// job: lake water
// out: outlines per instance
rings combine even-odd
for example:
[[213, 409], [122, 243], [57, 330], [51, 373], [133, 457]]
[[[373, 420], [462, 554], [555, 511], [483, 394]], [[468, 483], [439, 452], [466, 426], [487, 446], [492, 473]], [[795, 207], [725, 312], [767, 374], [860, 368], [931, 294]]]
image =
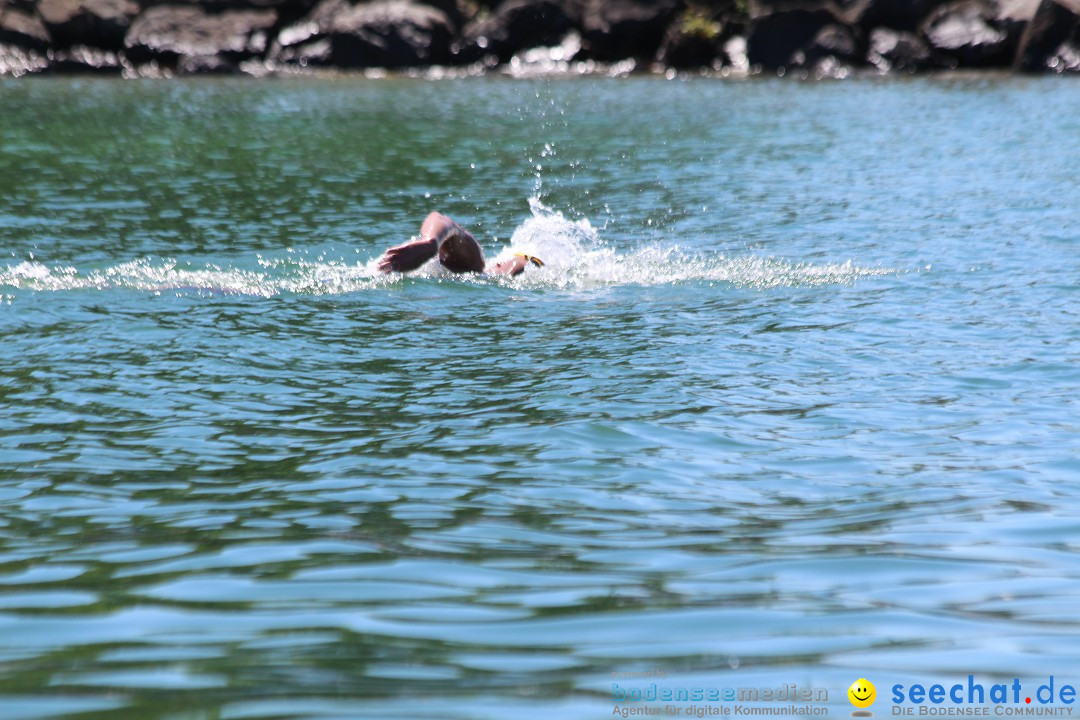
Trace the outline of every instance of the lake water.
[[[826, 687], [832, 717], [848, 715], [847, 686], [861, 676], [878, 684], [877, 715], [888, 716], [891, 685], [958, 681], [1080, 682], [1080, 85], [1069, 80], [985, 75], [827, 82], [655, 78], [325, 79], [149, 81], [45, 79], [0, 82], [0, 713], [2, 718], [611, 718], [618, 690], [663, 687]], [[491, 257], [512, 248], [538, 254], [548, 265], [514, 280], [452, 276], [427, 268], [413, 276], [378, 277], [369, 264], [386, 246], [408, 239], [434, 208], [471, 227]], [[611, 676], [659, 669], [661, 680]]]

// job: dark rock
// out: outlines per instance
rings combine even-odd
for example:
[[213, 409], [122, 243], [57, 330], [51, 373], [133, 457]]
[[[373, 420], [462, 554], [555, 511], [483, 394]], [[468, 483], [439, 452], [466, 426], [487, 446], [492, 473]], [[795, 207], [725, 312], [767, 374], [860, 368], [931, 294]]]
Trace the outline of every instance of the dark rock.
[[[227, 10], [272, 10], [276, 12], [278, 17], [278, 25], [277, 29], [297, 22], [308, 15], [317, 7], [321, 0], [194, 0], [213, 12], [223, 12]], [[145, 5], [150, 2], [161, 2], [162, 0], [137, 0]], [[167, 2], [182, 2], [186, 4], [193, 0], [165, 0]]]
[[281, 29], [272, 45], [267, 57], [271, 64], [279, 65], [314, 66], [329, 66], [331, 62], [331, 43], [326, 34], [335, 15], [348, 9], [349, 5], [345, 0], [323, 0], [302, 20]]
[[1057, 48], [1055, 52], [1047, 61], [1047, 68], [1057, 73], [1080, 73], [1080, 32], [1074, 32], [1073, 36]]
[[1041, 3], [1041, 0], [997, 0], [994, 4], [996, 11], [996, 18], [999, 23], [1026, 26], [1034, 17]]
[[420, 4], [431, 6], [443, 12], [449, 20], [456, 31], [464, 26], [468, 19], [477, 13], [475, 4], [467, 2], [464, 0], [415, 0]]
[[6, 76], [19, 77], [26, 74], [40, 72], [48, 67], [48, 61], [44, 55], [34, 50], [0, 43], [0, 77]]
[[825, 27], [839, 23], [837, 15], [830, 5], [809, 5], [777, 9], [751, 18], [747, 40], [748, 59], [751, 65], [770, 70], [797, 64], [798, 56]]
[[243, 59], [263, 54], [267, 43], [267, 33], [276, 25], [277, 15], [273, 10], [254, 10], [228, 11], [218, 14], [211, 14], [197, 7], [185, 6], [160, 6], [149, 9], [134, 21], [125, 39], [127, 57], [136, 64], [155, 62], [167, 67], [177, 67], [182, 64], [198, 66], [199, 62], [191, 58], [210, 58], [220, 55], [222, 63], [216, 63], [206, 60], [205, 64], [217, 67], [224, 63], [236, 63]]
[[213, 15], [229, 11], [252, 10], [272, 10], [277, 13], [279, 27], [296, 22], [311, 12], [320, 0], [135, 0], [145, 8], [165, 4], [196, 6]]
[[1071, 50], [1080, 45], [1080, 40], [1077, 36], [1080, 31], [1080, 0], [1043, 0], [1021, 38], [1014, 63], [1016, 69], [1026, 72], [1069, 69]]
[[298, 17], [308, 13], [316, 4], [318, 0], [138, 0], [143, 7], [148, 9], [155, 6], [171, 4], [180, 4], [199, 8], [211, 14], [219, 14], [223, 12], [234, 10], [273, 10], [283, 16], [294, 15]]
[[847, 64], [858, 64], [865, 56], [865, 49], [853, 30], [847, 26], [834, 24], [823, 27], [810, 41], [803, 52], [804, 61], [807, 66], [813, 66], [830, 57]]
[[122, 72], [122, 64], [120, 58], [116, 52], [99, 48], [82, 45], [77, 45], [69, 48], [57, 51], [50, 51], [49, 55], [50, 59], [49, 71], [56, 73], [85, 73], [118, 74]]
[[446, 15], [433, 7], [399, 0], [357, 6], [335, 16], [330, 24], [331, 58], [334, 65], [347, 68], [374, 67], [394, 68], [446, 64], [449, 60], [449, 43], [452, 36], [452, 26]]
[[343, 0], [324, 0], [303, 21], [282, 30], [270, 55], [272, 61], [282, 63], [330, 65], [347, 68], [386, 67], [395, 68], [447, 64], [450, 59], [449, 45], [454, 28], [447, 15], [434, 7], [403, 0], [391, 0], [354, 6]]
[[458, 62], [474, 62], [487, 55], [493, 55], [501, 62], [507, 62], [513, 55], [530, 48], [559, 45], [567, 34], [577, 29], [581, 22], [581, 9], [577, 4], [564, 0], [507, 0], [492, 14], [465, 27], [463, 41], [454, 53]]
[[[866, 49], [858, 30], [845, 25], [833, 24], [824, 27], [801, 49], [793, 53], [786, 67], [795, 68], [811, 72], [814, 78], [843, 78], [851, 74], [855, 66], [864, 64]], [[803, 78], [809, 76], [803, 72]]]
[[917, 32], [924, 19], [937, 7], [944, 4], [950, 0], [857, 0], [846, 12], [846, 18], [850, 24], [858, 26], [865, 34], [873, 29], [880, 27], [911, 32]]
[[277, 44], [273, 47], [268, 55], [269, 62], [274, 66], [319, 67], [325, 67], [331, 65], [331, 44], [328, 38], [322, 37], [308, 42], [302, 42], [284, 46]]
[[294, 35], [304, 41], [319, 34], [323, 34], [329, 30], [331, 24], [336, 16], [349, 10], [353, 6], [346, 0], [320, 0], [302, 20], [290, 27], [283, 29], [279, 38], [280, 42], [284, 36]]
[[996, 9], [981, 0], [961, 0], [940, 7], [933, 11], [923, 24], [922, 32], [931, 50], [959, 65], [967, 67], [978, 66], [1008, 66], [1012, 60], [1016, 38], [1011, 41], [1008, 33], [996, 23]]
[[994, 25], [1003, 30], [1008, 36], [1009, 51], [1011, 56], [1008, 60], [1009, 66], [1015, 63], [1018, 48], [1024, 35], [1040, 4], [1041, 0], [988, 0], [992, 5], [995, 11]]
[[37, 10], [53, 41], [53, 47], [59, 49], [66, 48], [79, 44], [114, 50], [123, 48], [123, 41], [133, 19], [139, 13], [140, 7], [131, 0], [41, 0]]
[[176, 66], [177, 73], [186, 75], [201, 74], [220, 75], [237, 73], [239, 64], [221, 55], [193, 55], [181, 57]]
[[723, 42], [727, 39], [723, 32], [724, 27], [716, 13], [708, 12], [698, 6], [684, 11], [669, 28], [657, 54], [657, 61], [666, 66], [674, 68], [692, 68], [713, 67], [722, 64], [724, 60]]
[[871, 33], [869, 40], [868, 61], [884, 73], [895, 70], [910, 72], [926, 69], [933, 65], [933, 59], [929, 49], [922, 39], [912, 33], [882, 28], [878, 28]]
[[14, 46], [39, 51], [44, 51], [51, 45], [51, 39], [43, 23], [32, 11], [25, 10], [16, 3], [6, 3], [0, 0], [0, 44]]
[[615, 61], [627, 58], [654, 58], [668, 26], [682, 8], [682, 0], [587, 0], [582, 21], [582, 34], [588, 57], [601, 61]]
[[35, 14], [39, 0], [0, 0], [0, 14], [6, 9], [14, 9], [30, 15]]

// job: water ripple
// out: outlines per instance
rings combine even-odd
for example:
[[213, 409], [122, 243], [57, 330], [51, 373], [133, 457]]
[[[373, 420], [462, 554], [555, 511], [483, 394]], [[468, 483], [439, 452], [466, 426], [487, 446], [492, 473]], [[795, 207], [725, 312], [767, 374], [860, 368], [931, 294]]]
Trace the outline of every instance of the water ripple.
[[[948, 78], [815, 84], [644, 79], [339, 79], [126, 83], [79, 79], [0, 84], [7, 121], [0, 125], [0, 340], [0, 714], [7, 718], [593, 718], [612, 715], [612, 672], [660, 667], [679, 686], [827, 686], [831, 712], [849, 713], [842, 691], [860, 675], [887, 683], [1077, 676], [1080, 370], [1074, 208], [1080, 207], [1075, 162], [1080, 96], [1053, 78]], [[411, 276], [378, 276], [370, 260], [411, 234], [427, 211], [440, 208], [474, 230], [489, 253], [531, 252], [548, 264], [517, 279], [449, 276], [434, 265]]]

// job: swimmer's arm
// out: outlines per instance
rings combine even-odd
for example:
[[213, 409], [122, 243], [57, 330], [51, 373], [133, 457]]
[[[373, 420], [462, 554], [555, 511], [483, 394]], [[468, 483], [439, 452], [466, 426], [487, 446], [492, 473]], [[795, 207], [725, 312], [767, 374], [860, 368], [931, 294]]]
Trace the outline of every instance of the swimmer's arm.
[[408, 272], [416, 269], [435, 256], [438, 250], [438, 242], [433, 238], [421, 238], [387, 249], [377, 262], [378, 270], [385, 273], [392, 272]]
[[440, 246], [458, 236], [465, 236], [476, 248], [476, 254], [482, 267], [482, 256], [476, 243], [469, 234], [447, 216], [437, 212], [431, 212], [422, 224], [419, 238], [404, 244], [389, 248], [378, 260], [377, 267], [382, 272], [408, 272], [416, 269], [435, 256], [439, 251]]

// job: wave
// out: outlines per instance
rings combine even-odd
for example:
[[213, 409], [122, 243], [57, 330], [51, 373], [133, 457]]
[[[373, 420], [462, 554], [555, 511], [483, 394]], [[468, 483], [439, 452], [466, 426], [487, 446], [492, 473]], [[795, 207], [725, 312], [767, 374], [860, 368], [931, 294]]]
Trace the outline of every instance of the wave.
[[[774, 257], [747, 256], [741, 257], [688, 252], [676, 246], [654, 243], [626, 252], [609, 246], [587, 219], [572, 220], [531, 198], [532, 215], [515, 230], [508, 244], [491, 260], [498, 261], [519, 252], [540, 257], [546, 265], [542, 268], [531, 268], [517, 278], [452, 275], [433, 260], [409, 277], [535, 288], [578, 289], [628, 285], [647, 286], [706, 283], [756, 289], [842, 284], [850, 284], [861, 278], [899, 274], [898, 269], [863, 267], [848, 261], [836, 263], [802, 263]], [[381, 287], [402, 282], [402, 275], [383, 275], [375, 269], [375, 259], [362, 263], [326, 259], [324, 252], [311, 259], [302, 251], [271, 258], [257, 257], [257, 267], [208, 264], [198, 267], [172, 259], [144, 258], [109, 267], [84, 271], [72, 266], [50, 265], [31, 260], [0, 268], [0, 290], [58, 291], [86, 289], [130, 289], [160, 293], [231, 294], [267, 297], [286, 293], [339, 294]]]

